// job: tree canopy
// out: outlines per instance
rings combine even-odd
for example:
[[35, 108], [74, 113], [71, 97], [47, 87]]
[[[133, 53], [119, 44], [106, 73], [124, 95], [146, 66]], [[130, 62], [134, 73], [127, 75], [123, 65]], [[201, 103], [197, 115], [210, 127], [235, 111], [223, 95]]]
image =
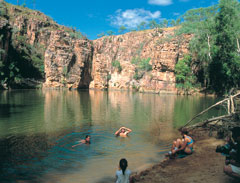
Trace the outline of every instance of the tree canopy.
[[240, 3], [236, 0], [220, 0], [218, 5], [205, 8], [193, 9], [186, 12], [182, 17], [182, 24], [180, 29], [176, 33], [176, 35], [187, 34], [193, 34], [194, 36], [190, 43], [190, 55], [192, 56], [192, 60], [198, 68], [198, 81], [202, 83], [202, 86], [213, 90], [218, 93], [223, 93], [228, 92], [232, 88], [240, 86], [240, 52], [239, 48], [240, 26]]

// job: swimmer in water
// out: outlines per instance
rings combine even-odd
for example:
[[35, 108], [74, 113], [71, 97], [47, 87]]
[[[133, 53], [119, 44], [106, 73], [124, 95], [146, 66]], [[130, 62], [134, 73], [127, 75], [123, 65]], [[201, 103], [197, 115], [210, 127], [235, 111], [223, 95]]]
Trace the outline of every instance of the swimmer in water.
[[127, 136], [131, 131], [132, 133], [132, 130], [128, 128], [124, 127], [122, 127], [114, 133], [116, 134], [114, 135], [122, 137], [127, 137]]
[[84, 144], [90, 144], [91, 143], [90, 140], [90, 136], [88, 135], [86, 135], [85, 139], [80, 140], [78, 144], [71, 146], [73, 147]]

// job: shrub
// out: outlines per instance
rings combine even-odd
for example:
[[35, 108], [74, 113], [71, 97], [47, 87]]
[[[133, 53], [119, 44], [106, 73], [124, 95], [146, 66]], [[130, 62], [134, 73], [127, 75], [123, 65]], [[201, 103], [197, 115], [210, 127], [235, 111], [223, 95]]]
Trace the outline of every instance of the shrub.
[[5, 6], [4, 7], [3, 3], [0, 3], [0, 16], [5, 16], [7, 13]]
[[118, 60], [114, 60], [112, 63], [112, 65], [113, 67], [118, 69], [118, 72], [121, 72], [122, 70], [122, 68], [120, 62]]
[[152, 66], [149, 63], [151, 59], [152, 58], [145, 58], [141, 59], [140, 57], [133, 57], [131, 61], [132, 64], [136, 65], [135, 71], [135, 75], [132, 77], [136, 80], [138, 80], [142, 78], [145, 72], [151, 71], [152, 70]]
[[70, 37], [78, 39], [83, 39], [84, 37], [81, 32], [69, 32]]

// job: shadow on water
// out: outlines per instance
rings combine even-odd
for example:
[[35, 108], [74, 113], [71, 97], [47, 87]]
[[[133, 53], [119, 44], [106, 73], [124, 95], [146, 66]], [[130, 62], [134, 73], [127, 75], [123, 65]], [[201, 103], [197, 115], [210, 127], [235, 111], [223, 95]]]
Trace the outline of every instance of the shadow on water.
[[64, 172], [72, 172], [77, 167], [78, 169], [82, 167], [87, 159], [88, 158], [97, 154], [90, 146], [85, 145], [75, 148], [71, 148], [79, 139], [85, 135], [84, 133], [65, 130], [66, 131], [56, 134], [49, 134], [27, 135], [11, 136], [0, 139], [0, 148], [1, 146], [0, 155], [0, 182], [15, 182], [19, 181], [34, 182], [45, 182], [46, 180], [40, 179], [49, 172], [56, 171], [59, 173]]
[[0, 179], [3, 181], [26, 180], [32, 180], [35, 176], [41, 172], [43, 167], [39, 166], [38, 170], [30, 170], [29, 165], [33, 163], [37, 161], [42, 161], [40, 160], [47, 156], [46, 151], [54, 145], [48, 142], [47, 136], [41, 135], [35, 135], [33, 136], [12, 136], [0, 139], [0, 145], [1, 149], [0, 154]]

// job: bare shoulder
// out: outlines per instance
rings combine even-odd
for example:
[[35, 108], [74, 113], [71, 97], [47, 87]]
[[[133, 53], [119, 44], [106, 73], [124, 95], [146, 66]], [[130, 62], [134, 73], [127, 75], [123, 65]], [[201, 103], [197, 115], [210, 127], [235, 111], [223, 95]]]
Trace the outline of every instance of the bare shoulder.
[[86, 140], [82, 139], [84, 140], [79, 141], [82, 143], [86, 143]]

